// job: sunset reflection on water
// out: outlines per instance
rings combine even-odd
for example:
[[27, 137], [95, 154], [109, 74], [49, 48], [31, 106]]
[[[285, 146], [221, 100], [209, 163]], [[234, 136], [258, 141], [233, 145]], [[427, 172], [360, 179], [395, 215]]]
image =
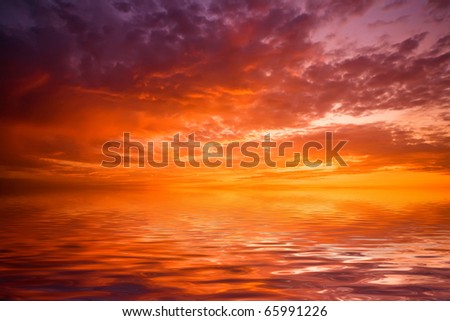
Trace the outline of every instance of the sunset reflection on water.
[[329, 191], [324, 189], [313, 191], [196, 191], [148, 191], [137, 193], [69, 193], [16, 196], [3, 196], [0, 220], [0, 270], [1, 298], [12, 300], [291, 300], [450, 300], [450, 203], [444, 191], [429, 193], [421, 191], [373, 191], [351, 190]]

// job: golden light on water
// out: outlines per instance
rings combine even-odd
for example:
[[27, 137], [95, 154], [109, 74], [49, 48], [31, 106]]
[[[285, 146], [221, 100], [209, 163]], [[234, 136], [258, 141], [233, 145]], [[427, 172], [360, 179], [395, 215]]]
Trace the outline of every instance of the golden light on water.
[[[2, 2], [0, 6], [0, 193], [0, 299], [10, 300], [118, 300], [240, 300], [449, 300], [450, 170], [448, 73], [450, 56], [449, 7], [447, 1], [336, 1], [241, 1], [238, 6], [232, 1], [105, 1], [64, 1]], [[165, 168], [139, 167], [139, 151], [131, 150], [131, 167], [123, 166], [128, 151], [123, 145], [126, 132], [133, 142], [158, 146], [154, 156], [160, 161], [162, 142], [169, 143], [178, 133], [184, 142], [191, 134], [202, 144], [215, 141], [226, 150], [232, 143], [263, 142], [267, 134], [278, 144], [292, 142], [293, 146], [283, 155], [274, 147], [272, 156], [276, 166], [267, 166], [263, 148], [256, 150], [260, 163], [247, 169], [239, 164], [250, 157], [239, 153], [223, 155], [221, 167], [178, 167], [171, 155]], [[348, 167], [336, 161], [313, 168], [304, 161], [293, 167], [285, 165], [308, 142], [319, 143], [310, 151], [311, 160], [325, 160], [327, 133], [331, 133], [333, 145], [347, 141], [339, 152]], [[123, 163], [113, 168], [103, 167], [105, 142], [123, 142], [116, 151]], [[189, 161], [187, 150], [181, 150], [181, 161]], [[193, 155], [201, 161], [200, 148]]]
[[[303, 300], [368, 299], [374, 300], [446, 298], [450, 295], [446, 283], [449, 267], [449, 199], [422, 191], [422, 198], [392, 202], [390, 198], [383, 200], [383, 195], [393, 196], [391, 191], [366, 192], [366, 197], [358, 190], [347, 191], [340, 196], [335, 193], [329, 198], [325, 189], [313, 191], [214, 191], [210, 190], [161, 192], [154, 190], [138, 193], [68, 193], [58, 200], [52, 194], [21, 198], [12, 196], [3, 200], [1, 236], [5, 250], [1, 254], [3, 262], [2, 273], [5, 277], [3, 294], [5, 298], [22, 299], [31, 297], [44, 300], [117, 298], [142, 300], [201, 299]], [[27, 232], [17, 239], [17, 229]]]

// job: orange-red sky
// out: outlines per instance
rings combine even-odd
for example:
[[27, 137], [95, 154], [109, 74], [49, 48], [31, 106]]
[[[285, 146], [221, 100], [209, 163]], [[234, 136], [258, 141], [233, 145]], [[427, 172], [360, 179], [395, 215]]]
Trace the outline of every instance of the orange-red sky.
[[[289, 186], [293, 184], [347, 186], [391, 186], [406, 185], [449, 186], [450, 132], [449, 128], [450, 112], [450, 2], [443, 0], [417, 1], [398, 0], [380, 1], [142, 1], [56, 1], [1, 1], [0, 6], [0, 93], [1, 97], [0, 140], [0, 174], [6, 188], [30, 181], [39, 188], [48, 184], [105, 185], [149, 184], [199, 186], [206, 183], [221, 186], [270, 184], [274, 186]], [[345, 168], [267, 168], [263, 166], [254, 169], [218, 168], [110, 169], [101, 168], [101, 145], [108, 140], [120, 139], [124, 131], [143, 141], [168, 139], [179, 132], [186, 136], [194, 132], [200, 141], [216, 140], [225, 144], [230, 141], [261, 140], [267, 132], [278, 141], [291, 140], [298, 143], [323, 138], [325, 130], [334, 132], [336, 138], [349, 141], [341, 153], [349, 165]]]

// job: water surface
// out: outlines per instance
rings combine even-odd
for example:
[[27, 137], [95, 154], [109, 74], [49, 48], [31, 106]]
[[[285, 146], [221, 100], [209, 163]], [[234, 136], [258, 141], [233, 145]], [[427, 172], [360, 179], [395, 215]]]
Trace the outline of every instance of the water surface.
[[136, 193], [61, 193], [18, 196], [3, 196], [0, 217], [0, 298], [4, 300], [338, 300], [450, 300], [450, 201], [443, 195], [421, 199], [421, 193], [397, 193], [403, 197], [391, 197], [393, 192], [356, 191], [346, 190], [339, 193], [324, 190], [314, 192], [298, 191], [268, 191], [201, 191], [188, 193], [183, 191], [148, 191]]

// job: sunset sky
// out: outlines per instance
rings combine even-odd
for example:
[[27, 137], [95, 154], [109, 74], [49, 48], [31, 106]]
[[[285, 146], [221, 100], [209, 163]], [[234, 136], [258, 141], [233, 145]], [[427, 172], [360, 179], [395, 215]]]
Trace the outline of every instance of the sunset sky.
[[[289, 186], [417, 186], [450, 187], [450, 2], [443, 0], [417, 1], [410, 0], [362, 1], [142, 1], [11, 1], [0, 1], [0, 93], [1, 97], [0, 128], [0, 173], [3, 188], [36, 189], [48, 186], [176, 186]], [[349, 140], [341, 154], [349, 166], [313, 169], [302, 166], [294, 168], [189, 168], [101, 168], [101, 145], [108, 140], [120, 140], [124, 132], [130, 132], [133, 138], [144, 142], [168, 140], [178, 133], [185, 137], [192, 132], [202, 142], [213, 140], [226, 144], [232, 141], [261, 140], [269, 132], [274, 140], [300, 143], [312, 140], [323, 140], [325, 131], [332, 131], [336, 140]]]

